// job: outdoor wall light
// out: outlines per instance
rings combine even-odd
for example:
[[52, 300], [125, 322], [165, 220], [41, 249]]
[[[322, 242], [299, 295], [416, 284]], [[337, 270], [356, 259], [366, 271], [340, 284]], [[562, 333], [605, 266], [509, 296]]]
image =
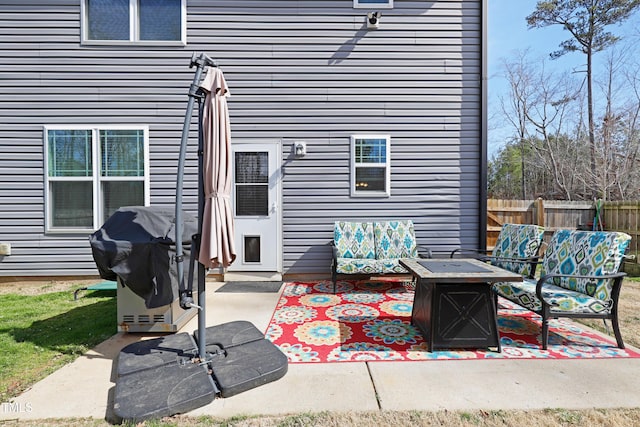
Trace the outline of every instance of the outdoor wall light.
[[306, 155], [306, 142], [304, 141], [295, 141], [294, 144], [294, 152], [296, 157], [302, 157]]
[[374, 29], [380, 28], [379, 27], [379, 22], [381, 14], [380, 12], [369, 12], [367, 15], [367, 28]]

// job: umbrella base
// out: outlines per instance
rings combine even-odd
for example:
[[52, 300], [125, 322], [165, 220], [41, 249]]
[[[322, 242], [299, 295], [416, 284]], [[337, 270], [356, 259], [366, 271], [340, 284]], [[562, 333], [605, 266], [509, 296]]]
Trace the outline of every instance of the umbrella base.
[[210, 403], [218, 396], [228, 397], [276, 380], [285, 375], [288, 367], [286, 356], [272, 343], [264, 338], [263, 334], [249, 322], [239, 321], [206, 328], [206, 349], [209, 359], [207, 364], [197, 364], [197, 343], [192, 335], [185, 333], [177, 334], [131, 344], [122, 349], [119, 355], [114, 400], [114, 413], [119, 419], [138, 421], [153, 418], [159, 418], [187, 412]]
[[[211, 355], [210, 362], [213, 378], [219, 389], [221, 397], [229, 397], [278, 379], [286, 374], [288, 367], [287, 357], [252, 324], [245, 321], [237, 321], [221, 325], [210, 327], [205, 330], [206, 343], [206, 351]], [[194, 334], [198, 338], [198, 330]]]

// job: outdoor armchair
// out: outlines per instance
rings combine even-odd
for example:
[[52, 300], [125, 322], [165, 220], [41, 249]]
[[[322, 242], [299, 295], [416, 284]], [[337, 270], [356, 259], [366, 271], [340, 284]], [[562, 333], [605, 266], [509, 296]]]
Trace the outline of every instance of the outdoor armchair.
[[631, 237], [625, 233], [617, 232], [558, 230], [554, 234], [542, 258], [539, 279], [525, 278], [523, 282], [500, 282], [493, 285], [494, 294], [504, 298], [538, 314], [542, 317], [542, 348], [546, 350], [548, 343], [548, 324], [550, 319], [561, 318], [598, 318], [611, 320], [618, 347], [624, 348], [618, 320], [618, 302], [624, 274], [619, 271]]

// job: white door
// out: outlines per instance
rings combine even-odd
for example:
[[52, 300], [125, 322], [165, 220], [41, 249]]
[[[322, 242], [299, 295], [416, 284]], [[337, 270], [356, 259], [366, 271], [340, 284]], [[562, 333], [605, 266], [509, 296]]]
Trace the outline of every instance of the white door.
[[229, 267], [228, 271], [257, 272], [281, 272], [281, 237], [280, 188], [281, 184], [280, 163], [281, 141], [233, 141], [232, 145], [232, 163], [233, 183], [232, 198], [235, 226], [235, 244], [237, 255], [235, 262]]

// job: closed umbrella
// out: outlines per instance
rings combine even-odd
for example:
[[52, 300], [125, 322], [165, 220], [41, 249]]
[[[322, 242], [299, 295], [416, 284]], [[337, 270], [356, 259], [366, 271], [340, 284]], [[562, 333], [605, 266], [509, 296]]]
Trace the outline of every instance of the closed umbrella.
[[202, 221], [201, 244], [199, 254], [199, 262], [207, 268], [227, 267], [235, 260], [236, 256], [234, 241], [234, 230], [233, 217], [230, 200], [231, 188], [231, 146], [230, 127], [227, 103], [227, 98], [230, 94], [222, 71], [217, 68], [210, 68], [201, 86], [207, 93], [205, 100], [202, 122], [203, 130], [203, 163], [204, 211]]

